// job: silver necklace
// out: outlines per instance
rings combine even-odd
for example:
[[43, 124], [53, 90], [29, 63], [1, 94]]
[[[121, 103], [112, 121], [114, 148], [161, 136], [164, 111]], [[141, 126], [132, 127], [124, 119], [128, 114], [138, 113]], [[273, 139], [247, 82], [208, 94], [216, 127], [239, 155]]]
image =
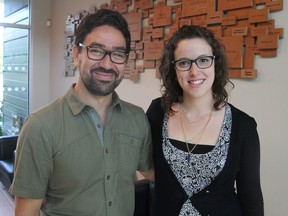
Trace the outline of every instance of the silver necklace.
[[197, 146], [198, 145], [198, 141], [200, 141], [205, 130], [206, 130], [207, 126], [209, 123], [211, 119], [213, 111], [213, 109], [211, 109], [211, 113], [210, 111], [208, 119], [204, 126], [194, 138], [195, 144], [192, 149], [190, 149], [188, 143], [190, 140], [191, 139], [187, 138], [185, 131], [184, 122], [182, 118], [182, 114], [186, 115], [185, 114], [183, 110], [181, 105], [180, 116], [180, 120], [183, 134], [187, 150], [187, 154], [186, 158], [189, 164], [190, 162], [191, 155], [194, 150]]

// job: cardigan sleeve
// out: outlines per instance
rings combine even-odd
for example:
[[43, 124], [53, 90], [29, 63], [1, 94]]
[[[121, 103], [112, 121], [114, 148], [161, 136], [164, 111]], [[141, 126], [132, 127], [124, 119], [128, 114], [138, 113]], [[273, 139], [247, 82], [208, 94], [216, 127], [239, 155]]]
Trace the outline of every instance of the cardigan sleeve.
[[240, 169], [237, 175], [236, 183], [237, 191], [238, 196], [240, 200], [242, 206], [243, 216], [264, 216], [264, 211], [263, 198], [261, 189], [260, 178], [260, 145], [259, 138], [257, 130], [257, 125], [256, 121], [252, 118], [248, 116], [247, 121], [243, 121], [248, 123], [239, 128], [242, 135], [244, 139], [243, 148], [241, 154], [240, 165]]

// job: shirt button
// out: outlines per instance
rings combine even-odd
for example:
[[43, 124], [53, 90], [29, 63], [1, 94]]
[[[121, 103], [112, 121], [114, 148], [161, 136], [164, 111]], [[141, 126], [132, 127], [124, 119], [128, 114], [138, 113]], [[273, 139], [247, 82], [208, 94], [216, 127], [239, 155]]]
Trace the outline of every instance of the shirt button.
[[110, 180], [110, 175], [108, 175], [107, 178], [107, 180]]
[[210, 191], [208, 190], [206, 190], [206, 193], [210, 193]]
[[109, 205], [110, 206], [112, 206], [112, 202], [110, 200]]

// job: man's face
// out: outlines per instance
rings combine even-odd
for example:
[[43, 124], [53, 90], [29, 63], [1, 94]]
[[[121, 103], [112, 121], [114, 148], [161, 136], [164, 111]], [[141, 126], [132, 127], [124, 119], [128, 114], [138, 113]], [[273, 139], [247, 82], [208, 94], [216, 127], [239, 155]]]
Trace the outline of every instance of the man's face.
[[97, 27], [89, 34], [86, 37], [82, 44], [86, 47], [82, 47], [82, 49], [78, 52], [78, 47], [74, 47], [73, 52], [74, 58], [74, 62], [75, 66], [79, 68], [81, 80], [89, 92], [95, 95], [102, 96], [109, 95], [121, 82], [124, 76], [124, 70], [126, 63], [122, 64], [117, 64], [112, 62], [110, 56], [106, 55], [102, 60], [92, 60], [88, 57], [92, 56], [91, 54], [87, 55], [87, 51], [86, 46], [91, 47], [99, 48], [103, 50], [112, 52], [114, 51], [125, 52], [126, 48], [126, 42], [124, 37], [121, 32], [113, 27], [106, 25]]

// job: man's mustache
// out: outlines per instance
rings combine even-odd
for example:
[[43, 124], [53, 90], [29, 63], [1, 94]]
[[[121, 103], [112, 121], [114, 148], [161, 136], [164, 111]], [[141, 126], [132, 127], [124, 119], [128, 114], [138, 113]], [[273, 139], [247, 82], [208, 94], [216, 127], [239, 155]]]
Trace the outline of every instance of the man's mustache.
[[90, 73], [99, 72], [101, 72], [109, 74], [115, 74], [113, 75], [117, 76], [119, 75], [115, 72], [116, 71], [112, 69], [106, 70], [107, 69], [100, 67], [96, 67], [98, 68], [94, 68], [90, 69]]

